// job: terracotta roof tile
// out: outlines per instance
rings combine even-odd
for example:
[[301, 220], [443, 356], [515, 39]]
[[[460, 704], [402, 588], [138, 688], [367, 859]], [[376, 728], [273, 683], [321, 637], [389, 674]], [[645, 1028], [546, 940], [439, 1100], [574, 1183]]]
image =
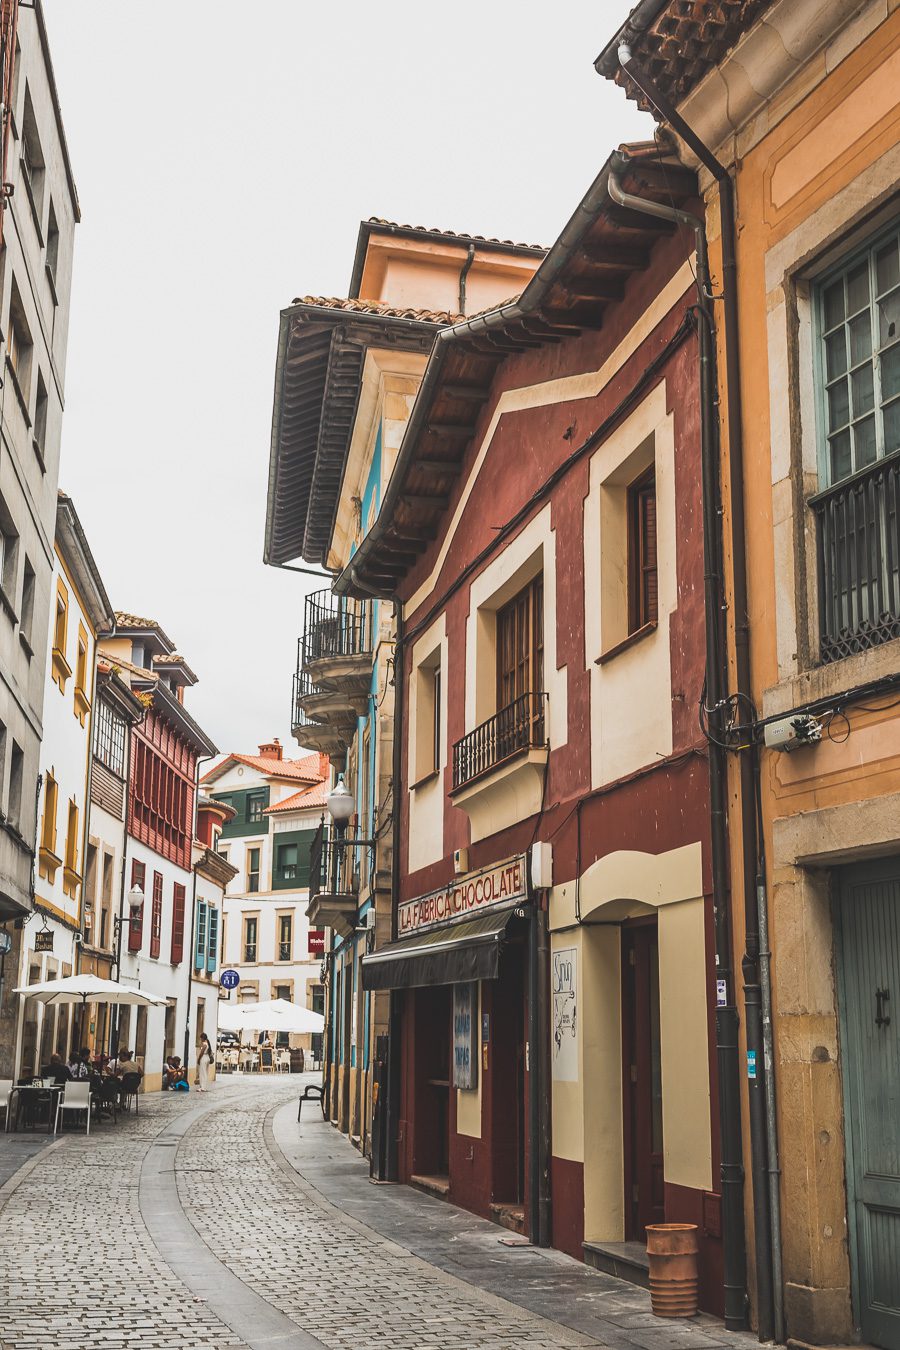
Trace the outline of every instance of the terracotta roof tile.
[[406, 224], [382, 218], [371, 216], [366, 223], [390, 229], [396, 229], [432, 235], [437, 235], [467, 243], [486, 243], [494, 245], [505, 245], [511, 248], [527, 249], [544, 252], [548, 251], [543, 245], [518, 242], [512, 240], [444, 229]]
[[435, 311], [410, 307], [395, 307], [379, 301], [325, 297], [306, 296], [295, 298], [293, 303], [307, 305], [332, 310], [338, 310], [383, 317], [403, 319], [446, 325], [456, 322], [461, 316], [443, 311]]
[[303, 808], [324, 807], [329, 789], [327, 781], [321, 781], [310, 787], [304, 788], [285, 799], [265, 809], [264, 814], [273, 814], [284, 813]]
[[277, 778], [298, 780], [311, 785], [318, 783], [328, 776], [328, 758], [315, 753], [295, 760], [280, 760], [270, 757], [229, 753], [222, 761], [201, 777], [201, 782], [214, 782], [231, 762], [253, 768], [264, 774]]
[[115, 615], [117, 627], [153, 630], [159, 628], [158, 624], [155, 620], [116, 610]]

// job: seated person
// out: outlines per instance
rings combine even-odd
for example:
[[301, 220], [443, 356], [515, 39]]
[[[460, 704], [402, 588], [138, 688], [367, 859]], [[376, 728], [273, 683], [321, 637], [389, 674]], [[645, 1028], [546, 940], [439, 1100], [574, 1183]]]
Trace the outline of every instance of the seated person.
[[59, 1085], [71, 1080], [73, 1075], [70, 1070], [63, 1062], [61, 1056], [57, 1053], [52, 1053], [48, 1064], [42, 1067], [41, 1074], [43, 1078], [52, 1078]]
[[186, 1067], [182, 1066], [180, 1057], [176, 1055], [167, 1057], [164, 1073], [164, 1087], [174, 1088], [179, 1083], [188, 1084]]
[[89, 1049], [84, 1046], [78, 1054], [73, 1056], [69, 1063], [69, 1069], [72, 1078], [78, 1080], [90, 1078], [92, 1073], [91, 1056]]
[[120, 1077], [126, 1072], [133, 1072], [135, 1067], [131, 1051], [126, 1047], [121, 1047], [116, 1056], [108, 1061], [106, 1068], [107, 1072]]

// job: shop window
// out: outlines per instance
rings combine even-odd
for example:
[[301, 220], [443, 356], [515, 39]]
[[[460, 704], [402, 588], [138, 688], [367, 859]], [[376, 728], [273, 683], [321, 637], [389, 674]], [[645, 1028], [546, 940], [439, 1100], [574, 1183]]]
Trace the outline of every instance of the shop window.
[[246, 916], [244, 920], [243, 945], [243, 962], [249, 964], [255, 964], [257, 960], [258, 940], [258, 916]]
[[277, 960], [289, 963], [292, 959], [293, 916], [289, 913], [278, 915], [278, 933]]
[[656, 624], [658, 619], [658, 580], [656, 524], [656, 489], [655, 468], [652, 466], [628, 487], [626, 496], [628, 521], [628, 633], [632, 634], [651, 624]]
[[261, 849], [257, 847], [252, 847], [247, 849], [247, 887], [248, 893], [257, 893], [260, 888], [260, 865]]
[[817, 518], [821, 659], [828, 662], [900, 637], [900, 397], [900, 231], [895, 227], [826, 276], [815, 289], [816, 374], [820, 432], [819, 465], [820, 490], [810, 501]]

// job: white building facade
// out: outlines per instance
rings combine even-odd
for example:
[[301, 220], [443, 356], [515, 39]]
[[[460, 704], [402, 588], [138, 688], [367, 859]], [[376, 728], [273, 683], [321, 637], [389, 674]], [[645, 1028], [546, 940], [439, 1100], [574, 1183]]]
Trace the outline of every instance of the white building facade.
[[[325, 993], [320, 979], [325, 932], [310, 929], [308, 917], [310, 850], [323, 811], [329, 771], [328, 757], [316, 754], [285, 761], [278, 741], [261, 745], [257, 756], [230, 755], [205, 776], [204, 783], [214, 800], [229, 806], [234, 816], [223, 824], [216, 845], [219, 855], [236, 870], [224, 900], [223, 966], [237, 971], [241, 981], [231, 1001], [252, 1003], [280, 998], [322, 1013]], [[290, 1043], [320, 1058], [321, 1037], [291, 1035]]]
[[12, 946], [4, 960], [0, 1005], [0, 1077], [13, 1074], [18, 1040], [19, 998], [11, 993], [22, 959], [24, 932], [20, 923], [31, 911], [37, 816], [36, 806], [54, 566], [54, 540], [74, 236], [79, 208], [57, 97], [42, 11], [39, 2], [33, 9], [19, 6], [11, 96], [6, 177], [13, 187], [3, 217], [3, 248], [0, 254], [0, 360], [3, 366], [0, 396], [0, 832], [0, 921]]

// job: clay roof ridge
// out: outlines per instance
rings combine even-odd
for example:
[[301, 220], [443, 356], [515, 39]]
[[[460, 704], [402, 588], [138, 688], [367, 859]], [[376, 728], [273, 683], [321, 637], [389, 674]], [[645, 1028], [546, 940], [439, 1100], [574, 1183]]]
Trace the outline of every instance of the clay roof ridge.
[[431, 235], [437, 235], [467, 243], [471, 242], [507, 246], [512, 248], [546, 252], [546, 247], [540, 244], [517, 241], [509, 239], [448, 229], [403, 223], [376, 216], [370, 216], [365, 223], [387, 228]]
[[446, 325], [454, 323], [462, 316], [448, 311], [438, 311], [410, 306], [397, 307], [381, 301], [334, 297], [320, 297], [307, 295], [293, 299], [293, 305], [306, 305], [318, 308], [385, 317], [412, 320]]

